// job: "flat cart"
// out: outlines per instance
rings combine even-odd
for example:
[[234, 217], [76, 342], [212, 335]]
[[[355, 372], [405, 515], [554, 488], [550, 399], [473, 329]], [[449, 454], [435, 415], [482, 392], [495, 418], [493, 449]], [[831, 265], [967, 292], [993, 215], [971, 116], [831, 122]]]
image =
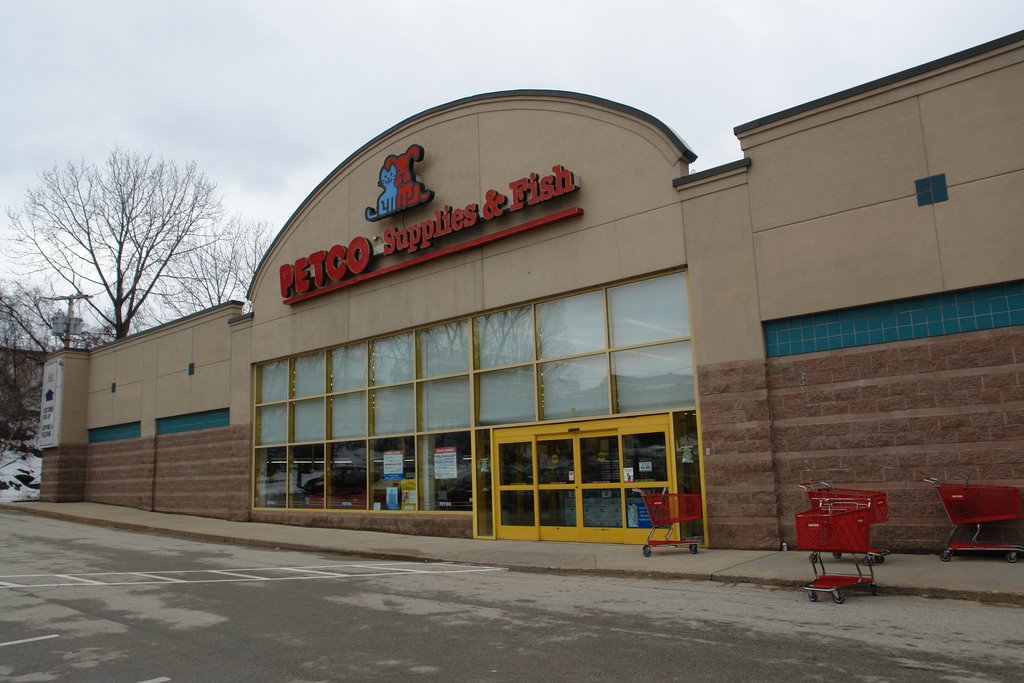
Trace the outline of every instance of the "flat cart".
[[[829, 481], [814, 481], [798, 484], [806, 492], [811, 508], [820, 508], [822, 504], [828, 503], [833, 505], [847, 503], [851, 503], [858, 507], [860, 503], [866, 503], [869, 516], [869, 523], [873, 524], [886, 522], [889, 518], [889, 510], [886, 492], [835, 487]], [[888, 549], [871, 548], [865, 555], [865, 565], [883, 564], [890, 553]], [[832, 554], [837, 560], [842, 557], [842, 552], [836, 552]]]
[[[702, 539], [696, 538], [687, 538], [682, 527], [682, 522], [698, 520], [702, 518], [701, 496], [697, 494], [655, 492], [639, 489], [633, 489], [640, 494], [647, 509], [651, 521], [652, 527], [642, 551], [645, 558], [652, 556], [652, 547], [663, 546], [688, 546], [691, 554], [696, 554]], [[680, 524], [680, 541], [669, 539], [676, 523]], [[654, 535], [659, 528], [665, 528], [665, 539], [653, 539]]]
[[[844, 604], [845, 596], [841, 589], [852, 587], [869, 588], [873, 594], [878, 594], [872, 564], [867, 565], [869, 574], [865, 575], [855, 554], [868, 552], [869, 546], [870, 514], [867, 507], [861, 503], [837, 505], [824, 503], [818, 507], [796, 513], [797, 544], [800, 549], [811, 551], [811, 563], [815, 573], [815, 580], [803, 586], [811, 603], [818, 601], [818, 593], [830, 593], [835, 604]], [[830, 574], [825, 570], [822, 553], [852, 553], [857, 574]]]
[[[990, 522], [1019, 519], [1022, 515], [1021, 497], [1019, 488], [1011, 486], [943, 483], [932, 477], [923, 481], [934, 485], [952, 526], [944, 548], [940, 553], [940, 560], [949, 562], [954, 552], [1003, 552], [1008, 563], [1016, 563], [1019, 553], [1024, 552], [1024, 546], [1014, 544], [977, 542], [984, 524]], [[961, 525], [976, 524], [976, 531], [969, 542], [953, 542], [953, 538]]]

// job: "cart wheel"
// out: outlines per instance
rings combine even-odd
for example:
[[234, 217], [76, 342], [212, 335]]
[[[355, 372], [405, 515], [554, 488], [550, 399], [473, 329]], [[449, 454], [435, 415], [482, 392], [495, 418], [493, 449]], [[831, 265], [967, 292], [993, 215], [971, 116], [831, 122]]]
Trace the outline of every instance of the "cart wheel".
[[871, 584], [871, 589], [872, 595], [878, 595], [878, 586], [875, 584]]
[[886, 556], [882, 554], [878, 554], [875, 558], [874, 560], [876, 564], [884, 564], [886, 560]]
[[[689, 550], [691, 554], [697, 554], [698, 550], [698, 548], [697, 544], [690, 544], [689, 546]], [[1016, 561], [1014, 560], [1009, 560], [1012, 561]]]
[[1007, 562], [1012, 563], [1016, 563], [1018, 556], [1018, 551], [1010, 551], [1006, 553], [1006, 558]]
[[645, 544], [642, 549], [643, 555], [645, 557], [651, 557], [652, 553], [652, 550], [650, 545]]
[[808, 590], [807, 593], [808, 600], [813, 603], [818, 601], [818, 597], [816, 592], [812, 590]]
[[837, 590], [833, 592], [832, 596], [833, 600], [836, 604], [843, 604], [845, 601], [845, 595], [841, 592]]
[[949, 562], [952, 556], [952, 550], [948, 549], [944, 549], [946, 550], [941, 551], [939, 557], [944, 562]]
[[815, 564], [818, 562], [819, 558], [819, 553], [817, 552], [811, 552], [809, 555], [809, 560], [811, 564]]
[[843, 554], [840, 552], [833, 552], [832, 554], [835, 559], [841, 559]]
[[873, 555], [869, 554], [865, 556], [865, 565], [869, 566], [869, 567], [875, 564], [877, 560], [875, 559]]

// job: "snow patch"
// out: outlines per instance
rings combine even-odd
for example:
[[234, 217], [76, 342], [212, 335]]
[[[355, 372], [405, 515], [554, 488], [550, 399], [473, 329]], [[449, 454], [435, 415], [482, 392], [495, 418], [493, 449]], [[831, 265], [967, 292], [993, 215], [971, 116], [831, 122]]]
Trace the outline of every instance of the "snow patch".
[[0, 456], [0, 503], [38, 500], [42, 466], [42, 459], [34, 454], [11, 451], [4, 451]]

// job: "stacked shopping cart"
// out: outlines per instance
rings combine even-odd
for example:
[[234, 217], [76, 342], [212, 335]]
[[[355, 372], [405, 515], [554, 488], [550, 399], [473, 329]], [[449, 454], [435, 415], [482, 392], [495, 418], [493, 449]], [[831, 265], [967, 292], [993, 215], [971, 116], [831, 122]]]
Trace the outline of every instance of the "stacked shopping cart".
[[[1020, 489], [1016, 487], [965, 483], [961, 484], [942, 483], [938, 479], [930, 478], [923, 481], [934, 485], [952, 526], [946, 541], [946, 546], [940, 553], [940, 560], [949, 562], [954, 552], [1003, 552], [1008, 562], [1015, 563], [1019, 553], [1024, 552], [1024, 546], [1012, 544], [985, 542], [978, 542], [984, 523], [1019, 519], [1022, 515]], [[976, 531], [969, 542], [956, 542], [952, 540], [961, 525], [976, 524]]]
[[[846, 601], [842, 588], [861, 587], [870, 589], [873, 594], [877, 594], [873, 565], [884, 561], [888, 551], [870, 548], [870, 528], [872, 524], [884, 522], [888, 519], [887, 498], [885, 492], [853, 490], [833, 487], [827, 482], [808, 482], [800, 485], [807, 493], [811, 508], [796, 514], [797, 545], [801, 549], [811, 551], [809, 558], [815, 572], [815, 580], [804, 586], [809, 601], [816, 602], [820, 592], [830, 593], [836, 605]], [[830, 574], [826, 571], [823, 556], [827, 552], [839, 559], [845, 553], [852, 555], [856, 574]], [[868, 574], [861, 569], [860, 555], [864, 556]]]

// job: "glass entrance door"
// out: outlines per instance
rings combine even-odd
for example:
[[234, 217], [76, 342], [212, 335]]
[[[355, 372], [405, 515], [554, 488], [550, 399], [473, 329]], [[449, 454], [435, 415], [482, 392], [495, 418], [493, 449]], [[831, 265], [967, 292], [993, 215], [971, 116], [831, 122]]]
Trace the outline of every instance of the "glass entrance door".
[[643, 544], [651, 525], [637, 488], [659, 491], [676, 489], [671, 483], [676, 480], [671, 451], [669, 414], [646, 417], [536, 426], [495, 430], [493, 448], [498, 457], [498, 473], [494, 504], [496, 537], [507, 539], [577, 541]]

